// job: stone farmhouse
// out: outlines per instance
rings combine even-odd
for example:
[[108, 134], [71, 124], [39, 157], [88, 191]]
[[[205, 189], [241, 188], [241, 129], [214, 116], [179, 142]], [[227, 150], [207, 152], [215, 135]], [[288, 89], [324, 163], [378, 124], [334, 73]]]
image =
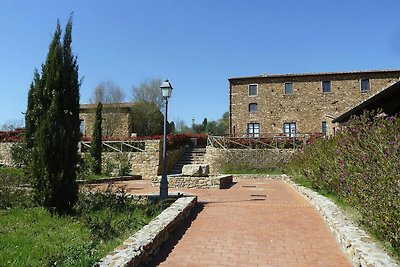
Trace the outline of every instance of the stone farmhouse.
[[334, 134], [337, 127], [333, 120], [372, 96], [396, 83], [400, 80], [400, 70], [379, 70], [375, 71], [334, 72], [322, 73], [316, 73], [265, 75], [245, 77], [230, 78], [229, 98], [230, 124], [230, 135], [240, 137], [256, 137], [277, 135], [296, 136], [296, 134], [318, 133], [327, 134]]
[[[102, 116], [103, 116], [102, 126], [103, 136], [108, 137], [116, 137], [123, 138], [130, 137], [132, 133], [131, 116], [131, 108], [135, 103], [128, 102], [124, 103], [103, 104]], [[91, 137], [93, 130], [94, 123], [97, 104], [80, 104], [80, 112], [79, 116], [80, 120], [80, 130], [84, 137]]]

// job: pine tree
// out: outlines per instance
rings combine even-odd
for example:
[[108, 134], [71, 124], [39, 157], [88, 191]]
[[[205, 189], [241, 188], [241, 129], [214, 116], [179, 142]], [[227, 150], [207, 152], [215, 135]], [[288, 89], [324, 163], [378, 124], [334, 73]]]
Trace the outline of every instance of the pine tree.
[[42, 74], [39, 80], [36, 74], [29, 95], [29, 99], [36, 95], [32, 110], [32, 103], [28, 103], [28, 109], [26, 121], [33, 122], [30, 135], [33, 136], [32, 170], [34, 194], [38, 203], [60, 214], [70, 211], [77, 200], [78, 188], [76, 181], [76, 167], [78, 160], [78, 144], [80, 136], [79, 127], [79, 92], [78, 67], [76, 58], [72, 52], [71, 46], [72, 16], [66, 26], [63, 42], [61, 44], [61, 28], [58, 22], [48, 53], [46, 61], [42, 68]]
[[91, 156], [93, 157], [94, 161], [93, 168], [93, 172], [96, 174], [101, 174], [101, 168], [102, 160], [101, 156], [102, 148], [102, 104], [103, 103], [99, 102], [96, 109], [96, 113], [93, 131], [92, 135], [91, 150]]

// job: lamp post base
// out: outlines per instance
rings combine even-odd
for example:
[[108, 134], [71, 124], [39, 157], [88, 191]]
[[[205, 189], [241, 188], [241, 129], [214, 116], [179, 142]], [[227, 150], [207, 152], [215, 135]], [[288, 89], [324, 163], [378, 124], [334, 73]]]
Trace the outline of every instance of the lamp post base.
[[163, 200], [167, 199], [168, 197], [168, 184], [167, 177], [163, 175], [160, 182], [160, 199]]

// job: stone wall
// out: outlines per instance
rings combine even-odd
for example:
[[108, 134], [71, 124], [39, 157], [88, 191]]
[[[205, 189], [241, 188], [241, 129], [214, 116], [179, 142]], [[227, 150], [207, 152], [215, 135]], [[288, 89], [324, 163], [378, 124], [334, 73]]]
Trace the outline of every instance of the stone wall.
[[[168, 188], [181, 188], [204, 189], [223, 189], [228, 188], [232, 185], [233, 179], [233, 175], [224, 175], [216, 176], [202, 177], [180, 176], [172, 175], [168, 177]], [[152, 186], [160, 188], [161, 177], [157, 177], [156, 179], [152, 178]]]
[[246, 167], [259, 168], [275, 168], [279, 167], [284, 163], [288, 161], [293, 154], [295, 150], [287, 149], [223, 149], [207, 146], [206, 150], [205, 161], [207, 163], [210, 165], [210, 174], [218, 174], [222, 172], [222, 169], [225, 164], [236, 165], [245, 165]]
[[0, 164], [3, 165], [12, 165], [11, 150], [12, 146], [17, 143], [11, 142], [1, 142], [0, 145]]
[[[145, 140], [145, 152], [124, 152], [122, 157], [127, 157], [128, 160], [131, 166], [131, 173], [135, 175], [141, 175], [143, 179], [151, 179], [158, 176], [162, 173], [162, 144], [160, 140]], [[183, 153], [184, 149], [179, 149], [167, 150], [167, 172], [173, 169], [175, 165], [179, 160]], [[107, 161], [109, 161], [117, 165], [121, 158], [121, 154], [117, 152], [102, 153], [103, 159], [103, 164]]]
[[[400, 76], [400, 70], [390, 72], [369, 72], [308, 75], [284, 75], [260, 77], [238, 78], [230, 79], [230, 91], [231, 135], [242, 136], [247, 133], [247, 123], [260, 123], [260, 134], [278, 134], [283, 132], [283, 123], [296, 122], [297, 133], [316, 133], [322, 131], [322, 121], [326, 121], [328, 126], [328, 132], [333, 132], [332, 118], [345, 112], [357, 104], [398, 80]], [[370, 79], [370, 90], [366, 92], [360, 92], [360, 79]], [[258, 95], [249, 97], [248, 89], [249, 84], [258, 84]], [[331, 93], [322, 93], [322, 81], [331, 81]], [[293, 93], [288, 95], [284, 93], [284, 82], [293, 82]], [[249, 112], [249, 103], [257, 103], [257, 111]]]

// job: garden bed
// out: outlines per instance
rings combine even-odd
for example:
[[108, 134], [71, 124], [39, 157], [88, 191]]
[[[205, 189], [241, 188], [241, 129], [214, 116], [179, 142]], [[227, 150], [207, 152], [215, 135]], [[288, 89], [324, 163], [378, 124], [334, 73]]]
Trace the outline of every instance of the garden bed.
[[81, 195], [78, 203], [75, 208], [75, 214], [66, 216], [53, 215], [48, 211], [39, 207], [32, 207], [28, 208], [18, 207], [0, 210], [0, 245], [1, 249], [0, 256], [0, 262], [8, 266], [91, 266], [120, 244], [128, 237], [148, 223], [163, 210], [161, 205], [149, 202], [146, 198], [133, 199], [121, 191], [114, 193], [107, 191], [103, 193], [93, 193]]

